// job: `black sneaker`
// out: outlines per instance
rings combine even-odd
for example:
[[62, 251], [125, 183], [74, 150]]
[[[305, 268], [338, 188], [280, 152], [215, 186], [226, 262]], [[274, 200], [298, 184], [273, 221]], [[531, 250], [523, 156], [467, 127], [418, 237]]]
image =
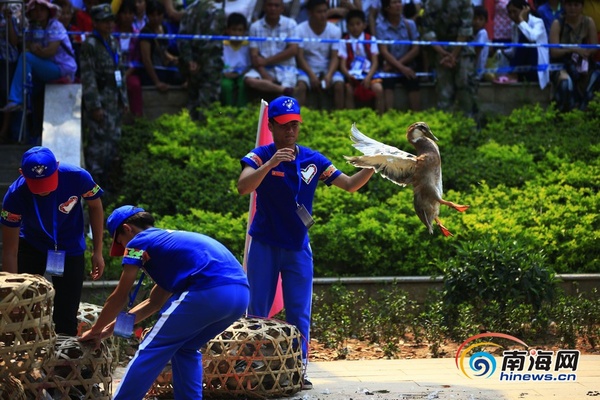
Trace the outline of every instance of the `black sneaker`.
[[313, 385], [306, 374], [305, 374], [302, 381], [302, 385], [301, 390], [311, 390], [313, 389]]

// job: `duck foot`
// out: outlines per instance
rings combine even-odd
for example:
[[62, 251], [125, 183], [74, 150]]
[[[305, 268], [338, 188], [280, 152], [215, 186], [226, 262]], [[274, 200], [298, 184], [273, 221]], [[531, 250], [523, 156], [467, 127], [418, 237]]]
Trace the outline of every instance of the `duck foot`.
[[470, 206], [468, 205], [462, 205], [454, 203], [455, 202], [447, 201], [442, 199], [438, 201], [444, 205], [451, 207], [460, 212], [463, 212], [467, 210]]
[[439, 219], [440, 218], [435, 218], [435, 220], [440, 229], [442, 233], [445, 237], [453, 236], [453, 234], [443, 225]]

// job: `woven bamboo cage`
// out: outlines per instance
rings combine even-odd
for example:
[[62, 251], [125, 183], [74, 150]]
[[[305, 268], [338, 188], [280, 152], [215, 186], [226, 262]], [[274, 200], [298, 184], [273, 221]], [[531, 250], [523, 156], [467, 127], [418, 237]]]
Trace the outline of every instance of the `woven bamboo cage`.
[[4, 377], [0, 377], [0, 400], [26, 400], [25, 391], [20, 381], [16, 377], [12, 376], [8, 376]]
[[[205, 397], [222, 398], [248, 397], [263, 398], [289, 396], [301, 390], [302, 367], [300, 342], [302, 338], [296, 327], [279, 321], [242, 317], [201, 349], [203, 356], [203, 393]], [[173, 398], [172, 369], [168, 363], [159, 375], [145, 397], [147, 399], [169, 399]], [[151, 330], [147, 328], [142, 335], [142, 339]]]
[[[78, 318], [78, 336], [87, 331], [95, 324], [102, 310], [102, 306], [90, 303], [81, 302], [78, 309], [77, 320]], [[119, 362], [119, 337], [111, 336], [103, 340], [105, 343], [112, 357], [111, 372], [114, 372]]]
[[173, 389], [172, 370], [171, 363], [165, 366], [147, 393], [144, 399], [173, 399], [174, 393]]
[[24, 383], [28, 395], [32, 394], [36, 398], [45, 398], [46, 392], [51, 398], [99, 399], [111, 400], [112, 378], [110, 368], [112, 360], [106, 344], [102, 342], [100, 348], [95, 350], [93, 344], [79, 342], [76, 337], [58, 335], [54, 356], [46, 361], [43, 365], [37, 376], [28, 373]]
[[295, 326], [279, 321], [264, 319], [242, 317], [203, 347], [204, 385], [204, 393], [206, 397], [218, 397], [222, 398], [243, 397], [263, 398], [289, 396], [301, 390], [302, 366], [301, 335]]
[[0, 272], [0, 376], [16, 376], [29, 370], [40, 366], [52, 353], [56, 339], [56, 335], [52, 325], [52, 311], [55, 291], [51, 283], [41, 276], [28, 274], [15, 274]]

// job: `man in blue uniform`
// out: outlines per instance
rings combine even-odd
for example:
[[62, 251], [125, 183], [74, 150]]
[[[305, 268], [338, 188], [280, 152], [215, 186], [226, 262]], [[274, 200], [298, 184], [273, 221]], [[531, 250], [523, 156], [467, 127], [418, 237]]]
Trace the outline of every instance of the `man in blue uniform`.
[[[371, 169], [364, 169], [351, 176], [342, 173], [327, 158], [317, 151], [296, 144], [302, 120], [298, 101], [292, 97], [282, 96], [272, 101], [268, 108], [269, 128], [273, 135], [274, 143], [256, 148], [241, 159], [242, 169], [238, 182], [238, 192], [244, 195], [256, 190], [257, 194], [256, 212], [249, 231], [252, 238], [247, 261], [247, 272], [250, 285], [250, 297], [249, 315], [264, 317], [268, 316], [275, 294], [279, 274], [281, 273], [283, 293], [287, 321], [296, 326], [304, 337], [302, 345], [303, 359], [305, 367], [308, 359], [308, 348], [311, 312], [313, 269], [312, 251], [309, 244], [308, 229], [312, 224], [312, 205], [315, 191], [319, 181], [353, 192], [362, 187], [375, 172]], [[303, 389], [311, 389], [312, 385], [305, 374], [303, 381]]]
[[199, 349], [243, 315], [247, 307], [249, 297], [248, 282], [241, 265], [228, 249], [216, 240], [201, 234], [181, 231], [173, 231], [154, 228], [154, 217], [140, 208], [128, 205], [117, 208], [108, 218], [107, 223], [109, 232], [113, 238], [110, 256], [123, 256], [123, 270], [118, 286], [108, 298], [94, 326], [82, 335], [80, 341], [99, 340], [111, 335], [123, 316], [120, 312], [128, 302], [130, 289], [134, 283], [139, 269], [143, 269], [155, 283], [149, 297], [130, 310], [129, 315], [134, 314], [131, 324], [141, 321], [162, 308], [160, 317], [149, 334], [145, 337], [136, 354], [129, 364], [121, 382], [114, 395], [114, 400], [131, 400], [142, 399], [169, 360], [172, 362], [174, 394], [176, 399], [198, 400], [202, 398], [202, 356]]
[[92, 264], [91, 276], [95, 281], [103, 275], [104, 261], [102, 254], [102, 245], [104, 214], [100, 196], [104, 193], [88, 172], [77, 166], [59, 163], [49, 148], [36, 146], [24, 153], [20, 170], [22, 176], [12, 183], [4, 197], [0, 219], [2, 226], [3, 256], [3, 270], [10, 273], [51, 274], [55, 293], [53, 319], [57, 333], [72, 336], [77, 334], [77, 316], [80, 300], [85, 267], [84, 253], [86, 248], [82, 198], [87, 203], [93, 239]]

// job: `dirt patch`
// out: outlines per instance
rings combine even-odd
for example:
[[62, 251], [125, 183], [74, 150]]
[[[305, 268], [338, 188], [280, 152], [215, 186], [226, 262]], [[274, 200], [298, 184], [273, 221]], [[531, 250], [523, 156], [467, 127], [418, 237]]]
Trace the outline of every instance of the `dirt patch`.
[[[408, 338], [394, 343], [395, 349], [391, 357], [389, 349], [384, 349], [380, 344], [354, 339], [348, 339], [339, 349], [327, 347], [315, 339], [310, 340], [309, 355], [311, 361], [359, 360], [394, 359], [420, 359], [435, 358], [428, 343], [417, 343]], [[137, 339], [121, 340], [119, 366], [126, 366], [135, 353], [139, 343]], [[532, 348], [556, 351], [564, 347], [558, 346], [559, 340], [555, 337], [550, 337], [535, 343], [528, 343]], [[438, 358], [452, 358], [456, 356], [457, 350], [461, 343], [447, 341], [440, 346]], [[600, 354], [600, 349], [591, 347], [588, 343], [580, 339], [576, 348], [583, 354]], [[492, 354], [496, 351], [491, 349]]]
[[[384, 349], [380, 345], [354, 339], [350, 339], [345, 342], [344, 346], [339, 349], [329, 348], [317, 340], [313, 339], [310, 344], [310, 351], [309, 355], [311, 361], [359, 360], [388, 359], [388, 358], [401, 359], [420, 359], [433, 358], [433, 354], [428, 344], [424, 343], [416, 343], [409, 340], [402, 340], [398, 341], [394, 355], [390, 357], [389, 352]], [[556, 344], [554, 344], [560, 341], [556, 338], [548, 338], [535, 343], [528, 343], [532, 348], [556, 351], [562, 348], [567, 348], [566, 346], [562, 347]], [[456, 356], [456, 353], [461, 343], [450, 342], [446, 342], [440, 346], [438, 358], [452, 358]], [[582, 354], [600, 354], [600, 349], [591, 347], [588, 343], [580, 339], [576, 347]]]

